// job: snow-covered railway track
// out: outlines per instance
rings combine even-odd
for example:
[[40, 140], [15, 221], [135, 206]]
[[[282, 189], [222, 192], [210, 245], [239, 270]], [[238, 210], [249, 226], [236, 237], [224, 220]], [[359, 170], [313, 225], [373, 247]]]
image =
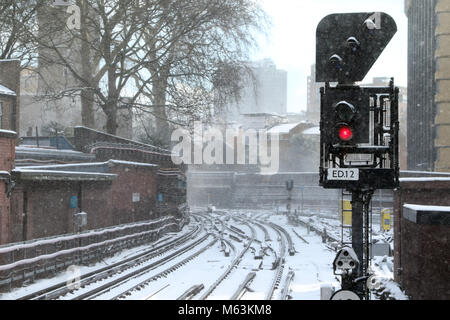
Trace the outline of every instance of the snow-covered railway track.
[[[246, 253], [248, 252], [256, 236], [256, 231], [252, 228], [250, 227], [252, 231], [252, 235], [244, 249], [241, 252], [222, 275], [214, 282], [200, 298], [200, 300], [206, 300], [222, 283], [232, 272], [241, 262]], [[230, 230], [232, 230], [231, 227]]]
[[251, 283], [252, 283], [256, 276], [256, 272], [251, 272], [242, 283], [237, 290], [232, 296], [230, 300], [240, 300], [245, 293], [248, 289]]
[[190, 300], [194, 297], [204, 289], [204, 284], [199, 284], [201, 285], [195, 285], [189, 289], [179, 297], [178, 296], [177, 300]]
[[[235, 217], [232, 220], [248, 227], [251, 232], [251, 236], [246, 235], [246, 233], [237, 227], [226, 227], [226, 229], [233, 232], [233, 234], [240, 235], [248, 240], [245, 248], [229, 267], [221, 277], [204, 293], [200, 299], [207, 299], [213, 296], [213, 292], [219, 291], [218, 287], [222, 288], [227, 285], [223, 284], [228, 277], [227, 283], [235, 282], [239, 278], [239, 285], [234, 292], [228, 292], [229, 297], [233, 300], [249, 298], [246, 295], [251, 293], [250, 285], [254, 282], [258, 283], [259, 288], [266, 287], [264, 279], [272, 272], [273, 273], [270, 287], [266, 290], [266, 299], [272, 299], [275, 290], [279, 288], [282, 279], [285, 266], [284, 259], [287, 249], [287, 242], [289, 245], [289, 250], [293, 248], [292, 240], [285, 230], [278, 226], [242, 217]], [[251, 263], [247, 255], [250, 248], [255, 255], [251, 259], [261, 259], [261, 263], [259, 267], [254, 267], [252, 272], [243, 280], [241, 273], [231, 276], [233, 270], [237, 269], [240, 264], [246, 264]], [[273, 252], [275, 261], [272, 265], [272, 271], [261, 269], [263, 265], [263, 260], [266, 255], [267, 248]], [[279, 247], [275, 251], [271, 246], [267, 246], [265, 243], [271, 241], [270, 234], [268, 229], [272, 230], [278, 235], [279, 243]], [[257, 254], [258, 250], [251, 246], [256, 243], [260, 243], [262, 254]], [[257, 237], [264, 239], [261, 241]], [[247, 269], [244, 265], [242, 269]]]
[[198, 236], [202, 231], [204, 227], [204, 220], [199, 216], [194, 216], [194, 219], [202, 224], [197, 225], [189, 232], [179, 237], [159, 242], [143, 252], [130, 257], [113, 264], [82, 275], [78, 279], [74, 279], [70, 282], [66, 281], [41, 289], [18, 298], [18, 300], [48, 300], [57, 299], [80, 289], [126, 272], [131, 269], [144, 264], [151, 260], [164, 255], [169, 251], [173, 250]]
[[275, 264], [276, 270], [270, 287], [268, 291], [265, 300], [272, 300], [275, 290], [279, 287], [282, 277], [284, 269], [284, 258], [286, 254], [286, 242], [283, 236], [283, 232], [282, 232], [280, 227], [271, 223], [267, 224], [277, 233], [280, 240], [280, 247], [278, 260]]
[[153, 281], [157, 280], [159, 278], [164, 277], [173, 272], [177, 270], [183, 266], [196, 258], [214, 245], [218, 240], [215, 236], [214, 240], [198, 251], [189, 256], [181, 261], [159, 273], [151, 276], [130, 288], [114, 296], [111, 300], [115, 300], [126, 299], [128, 295], [129, 297], [134, 291], [138, 291], [149, 285]]
[[[120, 277], [114, 279], [102, 285], [97, 286], [92, 289], [77, 295], [71, 296], [69, 300], [86, 300], [98, 298], [116, 288], [120, 286], [125, 286], [130, 281], [138, 278], [161, 266], [194, 249], [209, 238], [211, 234], [207, 234], [193, 243], [186, 246], [157, 261], [151, 263], [135, 270]], [[140, 282], [138, 286], [134, 285], [130, 288], [121, 291], [121, 293], [113, 298], [118, 298], [124, 294], [126, 295], [130, 292], [139, 288], [141, 288], [146, 284], [145, 281], [150, 281], [172, 272], [177, 269], [182, 265], [193, 259], [194, 254], [183, 260], [175, 265], [147, 278], [143, 281]], [[208, 248], [213, 244], [210, 243], [204, 248], [196, 253], [197, 255], [203, 252]], [[214, 239], [213, 243], [218, 240]]]
[[268, 224], [273, 228], [277, 230], [285, 236], [288, 243], [288, 251], [291, 256], [294, 256], [296, 252], [292, 239], [288, 231], [278, 225], [277, 225], [273, 223]]
[[257, 222], [253, 222], [256, 226], [262, 230], [264, 234], [264, 241], [266, 242], [270, 242], [271, 240], [269, 233], [266, 227], [263, 225]]
[[283, 287], [281, 291], [281, 300], [288, 300], [289, 296], [290, 289], [291, 283], [292, 283], [295, 276], [295, 272], [294, 271], [290, 271], [287, 276]]
[[73, 283], [69, 287], [67, 281], [45, 288], [18, 298], [18, 300], [49, 300], [56, 299], [69, 293], [79, 287], [87, 286], [91, 284], [110, 277], [118, 273], [124, 272], [126, 270], [162, 255], [168, 251], [173, 249], [187, 242], [192, 238], [200, 234], [202, 227], [197, 225], [195, 228], [183, 236], [176, 238], [155, 246], [150, 249], [121, 261], [100, 269], [81, 275], [77, 283]]

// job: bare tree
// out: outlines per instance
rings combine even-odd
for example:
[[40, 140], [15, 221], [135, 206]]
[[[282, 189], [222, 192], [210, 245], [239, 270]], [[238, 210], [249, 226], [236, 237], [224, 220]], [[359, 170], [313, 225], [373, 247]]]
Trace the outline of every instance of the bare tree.
[[34, 40], [38, 41], [41, 49], [40, 58], [50, 69], [59, 65], [69, 72], [72, 79], [67, 87], [50, 82], [54, 73], [40, 74], [48, 83], [45, 95], [47, 99], [56, 99], [66, 96], [81, 95], [83, 125], [93, 126], [93, 104], [100, 106], [107, 118], [106, 129], [108, 133], [115, 134], [117, 129], [117, 112], [122, 102], [122, 95], [131, 75], [138, 70], [139, 64], [131, 64], [129, 58], [135, 55], [140, 42], [137, 31], [147, 22], [143, 18], [147, 8], [138, 5], [143, 1], [133, 0], [96, 0], [92, 1], [82, 0], [76, 0], [80, 10], [81, 30], [69, 30], [66, 25], [67, 16], [60, 8], [46, 9], [41, 13], [40, 30], [44, 32]]
[[160, 139], [167, 142], [170, 124], [187, 126], [197, 120], [209, 121], [215, 114], [213, 108], [223, 107], [230, 98], [238, 98], [241, 87], [240, 80], [244, 70], [249, 70], [244, 62], [248, 57], [248, 49], [255, 45], [253, 35], [267, 25], [267, 20], [262, 9], [252, 0], [232, 0], [228, 1], [212, 0], [199, 0], [193, 1], [185, 0], [166, 2], [167, 10], [172, 12], [170, 23], [161, 31], [160, 25], [148, 26], [142, 30], [146, 51], [151, 52], [152, 64], [145, 64], [144, 72], [135, 75], [136, 86], [144, 101], [149, 101], [147, 111], [152, 114], [156, 122], [153, 133], [160, 135]]
[[36, 44], [29, 35], [29, 31], [36, 32], [36, 14], [38, 9], [43, 5], [43, 1], [37, 0], [2, 0], [0, 3], [0, 59], [17, 59], [21, 60], [22, 67], [26, 67], [34, 63], [37, 53]]
[[225, 97], [214, 92], [220, 83], [224, 87], [237, 89], [237, 79], [219, 80], [229, 73], [222, 72], [241, 65], [246, 55], [246, 47], [253, 43], [252, 34], [264, 16], [261, 9], [251, 0], [160, 0], [150, 1], [128, 0], [77, 0], [81, 15], [81, 30], [68, 30], [65, 24], [67, 17], [57, 10], [46, 10], [48, 25], [40, 25], [40, 35], [34, 39], [40, 44], [40, 59], [50, 66], [60, 66], [69, 71], [73, 79], [69, 85], [63, 87], [51, 82], [52, 73], [46, 74], [49, 79], [47, 97], [59, 98], [65, 96], [81, 95], [83, 124], [92, 123], [93, 103], [99, 105], [107, 117], [106, 131], [115, 135], [118, 126], [117, 115], [119, 109], [133, 107], [151, 114], [156, 120], [156, 131], [167, 137], [169, 123], [183, 125], [195, 118], [211, 116], [213, 102], [219, 97]]

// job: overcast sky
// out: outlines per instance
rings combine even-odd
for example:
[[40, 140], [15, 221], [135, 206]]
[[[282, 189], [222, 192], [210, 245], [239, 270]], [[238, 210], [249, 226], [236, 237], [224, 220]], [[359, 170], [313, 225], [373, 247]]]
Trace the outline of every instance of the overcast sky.
[[260, 0], [264, 9], [271, 19], [273, 28], [268, 32], [267, 38], [260, 38], [260, 49], [252, 55], [254, 60], [270, 58], [274, 61], [278, 68], [288, 71], [288, 112], [299, 112], [306, 109], [307, 93], [307, 77], [310, 73], [311, 66], [315, 61], [315, 34], [318, 23], [328, 14], [350, 12], [369, 12], [380, 11], [391, 15], [397, 23], [398, 32], [369, 73], [364, 82], [371, 82], [373, 77], [381, 76], [394, 77], [398, 86], [406, 86], [407, 82], [407, 20], [404, 10], [404, 0]]

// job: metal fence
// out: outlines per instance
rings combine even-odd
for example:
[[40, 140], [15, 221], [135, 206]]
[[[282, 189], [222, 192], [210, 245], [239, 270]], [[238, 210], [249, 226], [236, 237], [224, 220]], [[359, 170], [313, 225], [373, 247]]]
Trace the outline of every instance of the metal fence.
[[10, 291], [13, 287], [20, 286], [28, 282], [33, 282], [37, 279], [48, 277], [65, 270], [70, 266], [96, 262], [123, 250], [155, 241], [168, 232], [173, 232], [181, 230], [186, 222], [187, 217], [185, 214], [180, 220], [172, 216], [155, 220], [90, 231], [78, 234], [67, 235], [8, 245], [0, 247], [0, 291]]

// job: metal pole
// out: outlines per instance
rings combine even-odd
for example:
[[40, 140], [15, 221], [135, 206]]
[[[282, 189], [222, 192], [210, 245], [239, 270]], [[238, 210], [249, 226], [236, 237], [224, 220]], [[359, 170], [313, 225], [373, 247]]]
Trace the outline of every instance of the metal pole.
[[291, 206], [292, 194], [292, 190], [289, 190], [288, 195], [289, 193], [288, 198], [288, 216], [291, 217]]
[[302, 212], [301, 210], [303, 216], [304, 212], [304, 187], [302, 187]]
[[353, 207], [352, 214], [352, 246], [360, 262], [359, 269], [360, 267], [360, 275], [364, 274], [363, 273], [364, 260], [363, 259], [363, 226], [364, 204], [364, 199], [362, 191], [352, 191], [352, 209]]
[[40, 146], [39, 139], [38, 127], [36, 126], [35, 130], [36, 128], [36, 138], [37, 148], [41, 147]]
[[[368, 276], [369, 263], [370, 259], [370, 233], [371, 231], [369, 223], [369, 218], [370, 204], [372, 199], [373, 191], [366, 191], [352, 190], [352, 246], [359, 260], [359, 277], [363, 277]], [[369, 293], [364, 282], [360, 282], [356, 287], [356, 291], [367, 300], [369, 299]]]

